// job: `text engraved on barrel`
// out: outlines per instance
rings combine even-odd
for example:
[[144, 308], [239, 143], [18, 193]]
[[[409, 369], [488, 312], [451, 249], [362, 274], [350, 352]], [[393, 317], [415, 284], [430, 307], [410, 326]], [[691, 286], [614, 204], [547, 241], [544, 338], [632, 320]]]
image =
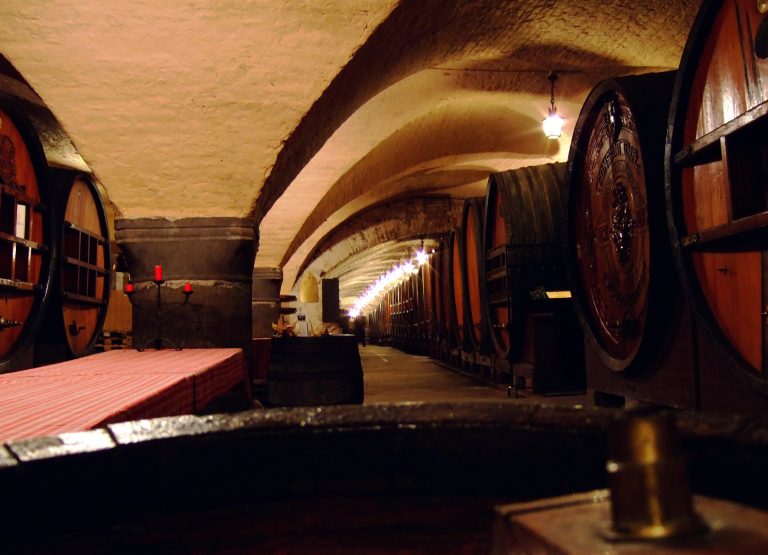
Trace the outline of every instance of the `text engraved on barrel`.
[[7, 135], [0, 135], [0, 178], [4, 184], [14, 184], [16, 180], [16, 169], [15, 160], [16, 154], [13, 142]]
[[649, 246], [645, 179], [637, 134], [632, 113], [623, 98], [618, 96], [608, 97], [597, 112], [591, 132], [581, 178], [582, 186], [580, 205], [581, 233], [582, 240], [576, 251], [590, 304], [590, 311], [596, 324], [601, 328], [599, 334], [609, 344], [604, 346], [616, 356], [625, 357], [637, 347], [646, 315], [646, 306], [649, 275]]

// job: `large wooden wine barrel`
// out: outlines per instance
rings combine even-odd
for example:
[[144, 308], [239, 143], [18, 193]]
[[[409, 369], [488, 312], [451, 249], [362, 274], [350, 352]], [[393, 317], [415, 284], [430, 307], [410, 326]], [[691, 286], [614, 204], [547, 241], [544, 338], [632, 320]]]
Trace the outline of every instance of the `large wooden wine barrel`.
[[566, 178], [569, 192], [568, 209], [568, 261], [573, 295], [580, 321], [586, 337], [604, 365], [617, 371], [647, 368], [650, 359], [658, 355], [669, 325], [672, 296], [677, 290], [674, 266], [667, 233], [663, 179], [663, 149], [668, 111], [675, 72], [667, 72], [611, 79], [601, 82], [592, 90], [583, 106], [573, 135]]
[[484, 197], [467, 199], [464, 205], [461, 224], [464, 257], [463, 262], [463, 282], [465, 305], [464, 311], [465, 315], [464, 322], [466, 339], [465, 344], [473, 352], [485, 351], [488, 340], [488, 329], [486, 313], [486, 290], [483, 239], [483, 221]]
[[500, 358], [515, 358], [521, 351], [526, 318], [536, 291], [560, 291], [568, 289], [563, 252], [563, 231], [565, 216], [565, 164], [549, 164], [492, 174], [488, 180], [484, 221], [485, 273], [489, 322], [492, 340]]
[[77, 176], [71, 183], [63, 203], [63, 217], [61, 233], [61, 268], [59, 282], [61, 320], [68, 349], [72, 355], [79, 356], [87, 352], [92, 346], [103, 324], [109, 299], [111, 271], [108, 226], [101, 196], [92, 180], [85, 176]]
[[55, 250], [51, 249], [52, 228], [48, 209], [44, 202], [45, 184], [41, 182], [45, 175], [42, 147], [21, 113], [3, 102], [0, 106], [0, 244], [0, 371], [14, 369], [12, 359], [29, 344], [43, 321], [51, 290], [52, 267], [56, 260]]
[[448, 299], [449, 307], [449, 326], [452, 344], [462, 349], [466, 349], [465, 342], [466, 332], [464, 324], [465, 312], [464, 271], [462, 234], [460, 229], [454, 228], [449, 235], [449, 243], [450, 247], [448, 280], [447, 289], [450, 294]]
[[736, 373], [749, 385], [764, 394], [768, 393], [768, 376], [766, 372], [768, 284], [767, 260], [768, 200], [766, 185], [768, 181], [768, 61], [765, 47], [768, 36], [768, 23], [753, 0], [728, 0], [703, 3], [688, 39], [676, 80], [669, 120], [666, 156], [667, 204], [670, 230], [683, 284], [698, 314], [717, 344], [721, 346]]

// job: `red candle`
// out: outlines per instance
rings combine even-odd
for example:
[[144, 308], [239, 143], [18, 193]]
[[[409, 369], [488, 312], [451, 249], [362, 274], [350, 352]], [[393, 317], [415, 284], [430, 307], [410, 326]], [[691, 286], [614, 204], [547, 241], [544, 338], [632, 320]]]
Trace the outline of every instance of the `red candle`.
[[156, 265], [154, 269], [154, 281], [163, 281], [162, 272], [162, 266], [160, 265]]
[[134, 293], [134, 286], [133, 284], [129, 282], [124, 285], [124, 293], [129, 295]]
[[192, 291], [192, 287], [190, 283], [188, 282], [183, 285], [183, 292], [186, 293], [191, 293]]

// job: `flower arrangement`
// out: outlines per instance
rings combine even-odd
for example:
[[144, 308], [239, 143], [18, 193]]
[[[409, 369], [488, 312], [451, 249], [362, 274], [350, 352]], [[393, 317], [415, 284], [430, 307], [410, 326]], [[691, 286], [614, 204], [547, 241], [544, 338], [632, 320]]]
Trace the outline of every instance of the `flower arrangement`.
[[280, 319], [277, 323], [272, 323], [272, 327], [275, 332], [274, 337], [295, 337], [296, 333], [293, 326], [287, 323], [282, 315]]

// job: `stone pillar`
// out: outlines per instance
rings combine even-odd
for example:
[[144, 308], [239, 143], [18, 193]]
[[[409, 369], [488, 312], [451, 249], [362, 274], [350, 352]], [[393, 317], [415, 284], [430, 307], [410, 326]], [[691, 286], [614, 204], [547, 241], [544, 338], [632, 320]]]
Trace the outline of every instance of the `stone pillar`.
[[253, 374], [255, 382], [262, 382], [266, 381], [269, 364], [269, 356], [271, 344], [271, 338], [274, 332], [272, 324], [277, 322], [281, 315], [280, 291], [283, 277], [282, 268], [266, 267], [253, 268], [252, 281], [252, 335], [253, 357]]
[[115, 221], [116, 239], [127, 259], [131, 279], [135, 285], [133, 313], [134, 347], [150, 346], [156, 335], [155, 308], [157, 289], [152, 281], [156, 264], [162, 266], [165, 283], [162, 287], [163, 308], [183, 301], [182, 286], [189, 281], [194, 289], [188, 304], [170, 313], [162, 321], [162, 336], [180, 347], [243, 347], [250, 368], [251, 360], [251, 278], [258, 241], [258, 233], [255, 220], [251, 219], [217, 217], [213, 218], [153, 219], [119, 219]]

